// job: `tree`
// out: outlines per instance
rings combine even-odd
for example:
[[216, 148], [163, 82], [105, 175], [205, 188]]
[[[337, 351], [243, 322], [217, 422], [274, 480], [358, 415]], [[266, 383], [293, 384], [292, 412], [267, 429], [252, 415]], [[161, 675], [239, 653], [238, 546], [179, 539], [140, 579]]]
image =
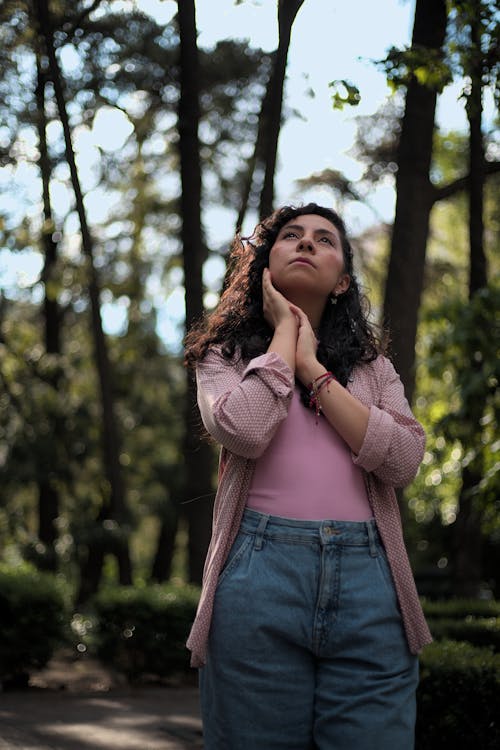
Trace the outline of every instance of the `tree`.
[[[45, 96], [46, 78], [42, 67], [41, 54], [37, 53], [37, 82], [36, 91], [37, 113], [37, 125], [40, 155], [39, 161], [42, 180], [43, 217], [42, 234], [42, 242], [45, 253], [43, 273], [44, 287], [44, 299], [45, 349], [48, 354], [59, 356], [61, 352], [61, 338], [60, 311], [54, 287], [56, 283], [58, 246], [54, 238], [55, 223], [53, 219], [50, 195], [51, 165], [48, 152], [46, 135]], [[63, 439], [61, 417], [55, 414], [53, 424], [53, 445], [55, 449], [53, 459], [49, 464], [49, 470], [41, 475], [38, 484], [39, 490], [38, 509], [39, 523], [38, 536], [44, 547], [44, 554], [39, 557], [39, 564], [43, 567], [53, 570], [57, 569], [57, 559], [55, 545], [58, 536], [57, 527], [60, 505], [59, 492], [55, 479], [60, 470], [57, 464], [58, 447]], [[56, 391], [61, 387], [61, 369], [56, 369], [50, 373], [50, 383]]]
[[[445, 522], [442, 537], [446, 539], [447, 549], [443, 561], [450, 560], [451, 593], [460, 596], [478, 596], [484, 583], [494, 588], [497, 582], [498, 544], [495, 540], [498, 530], [498, 464], [495, 458], [495, 426], [498, 422], [498, 327], [496, 317], [498, 306], [498, 286], [493, 279], [488, 285], [489, 261], [495, 269], [498, 234], [490, 220], [487, 234], [485, 218], [490, 205], [498, 205], [498, 180], [485, 178], [498, 170], [498, 163], [485, 161], [487, 139], [482, 122], [482, 103], [484, 87], [495, 88], [498, 66], [495, 14], [491, 2], [460, 2], [454, 4], [449, 17], [450, 27], [449, 55], [455, 70], [465, 81], [464, 98], [469, 126], [468, 136], [446, 137], [455, 164], [463, 159], [463, 171], [468, 168], [467, 178], [459, 178], [435, 193], [449, 197], [458, 189], [467, 190], [456, 209], [463, 242], [463, 256], [468, 258], [468, 269], [460, 273], [460, 262], [454, 262], [452, 268], [454, 284], [447, 284], [447, 299], [443, 302], [443, 282], [450, 273], [445, 271], [440, 280], [441, 292], [431, 312], [424, 316], [424, 338], [429, 340], [420, 369], [423, 374], [427, 365], [432, 377], [432, 399], [427, 398], [427, 406], [431, 414], [431, 433], [424, 476], [432, 489], [434, 507], [438, 508]], [[488, 262], [488, 245], [492, 252]]]
[[278, 142], [281, 125], [282, 102], [287, 60], [292, 28], [296, 16], [302, 5], [304, 0], [278, 0], [278, 13], [279, 41], [268, 90], [265, 100], [266, 108], [263, 112], [265, 128], [265, 135], [263, 149], [263, 162], [265, 166], [264, 180], [260, 197], [259, 216], [263, 218], [271, 213], [274, 207], [274, 178], [276, 166]]
[[[92, 332], [95, 349], [95, 360], [99, 378], [102, 413], [102, 439], [104, 468], [109, 487], [104, 497], [99, 520], [112, 519], [121, 526], [126, 520], [126, 497], [119, 457], [120, 450], [111, 379], [111, 371], [106, 341], [102, 325], [99, 282], [94, 262], [93, 242], [87, 220], [73, 146], [61, 75], [54, 45], [53, 28], [47, 0], [36, 0], [35, 7], [36, 18], [48, 60], [48, 65], [64, 134], [66, 159], [70, 170], [80, 224], [83, 251], [87, 259], [88, 287], [91, 309]], [[98, 535], [89, 546], [87, 559], [82, 569], [79, 599], [84, 599], [98, 588], [105, 552], [112, 552], [117, 557], [121, 584], [132, 583], [132, 574], [127, 540], [122, 528], [110, 538], [107, 534]]]
[[432, 205], [432, 188], [430, 176], [437, 92], [446, 80], [441, 63], [442, 59], [447, 17], [445, 0], [417, 0], [416, 4], [411, 53], [415, 56], [410, 70], [397, 159], [398, 169], [396, 177], [396, 206], [385, 292], [383, 318], [390, 328], [394, 360], [406, 389], [407, 396], [411, 401], [414, 388], [414, 364], [418, 314], [423, 285], [426, 248], [430, 213]]
[[[181, 212], [182, 225], [181, 234], [183, 253], [186, 318], [186, 330], [203, 315], [203, 289], [202, 270], [207, 254], [202, 234], [201, 217], [201, 172], [198, 133], [199, 121], [198, 56], [194, 0], [178, 0], [178, 19], [180, 39], [180, 88], [178, 122], [181, 182]], [[184, 469], [186, 512], [189, 524], [189, 579], [193, 582], [201, 583], [204, 561], [210, 537], [212, 508], [211, 495], [213, 460], [213, 452], [207, 443], [200, 443], [198, 428], [200, 420], [196, 407], [196, 389], [190, 373], [187, 373], [187, 396], [185, 404]]]
[[253, 154], [248, 163], [236, 225], [237, 231], [241, 228], [247, 211], [256, 173], [263, 173], [259, 202], [259, 216], [262, 218], [272, 213], [274, 201], [274, 182], [277, 159], [278, 143], [282, 122], [282, 108], [287, 60], [293, 24], [304, 0], [278, 0], [278, 23], [279, 35], [278, 46], [273, 54], [272, 63], [264, 96], [263, 96]]
[[[125, 312], [123, 330], [105, 338], [113, 368], [113, 396], [121, 443], [120, 460], [127, 496], [132, 544], [141, 550], [138, 571], [147, 579], [152, 556], [154, 577], [161, 581], [169, 576], [178, 511], [183, 497], [179, 407], [184, 401], [184, 379], [177, 354], [167, 351], [158, 335], [157, 316], [170, 292], [178, 287], [181, 262], [177, 109], [179, 94], [179, 39], [175, 21], [163, 27], [132, 8], [115, 10], [114, 6], [82, 3], [66, 6], [51, 2], [54, 41], [63, 70], [67, 106], [74, 136], [87, 138], [101, 113], [122, 112], [132, 129], [120, 149], [101, 148], [88, 195], [94, 258], [103, 302]], [[98, 536], [104, 545], [119, 531], [113, 518], [101, 518], [103, 490], [102, 453], [99, 443], [99, 390], [92, 364], [92, 344], [84, 324], [89, 310], [86, 260], [72, 252], [78, 232], [71, 202], [67, 210], [56, 204], [54, 215], [56, 230], [48, 236], [59, 243], [57, 269], [47, 287], [59, 307], [61, 355], [40, 356], [40, 333], [44, 318], [36, 295], [43, 286], [38, 280], [29, 290], [7, 289], [3, 326], [5, 344], [0, 349], [0, 377], [5, 376], [4, 400], [9, 402], [0, 419], [0, 454], [6, 456], [2, 474], [2, 518], [9, 519], [10, 538], [22, 554], [41, 556], [36, 524], [36, 489], [48, 466], [60, 493], [58, 554], [66, 565]], [[244, 43], [225, 40], [209, 50], [200, 50], [200, 156], [210, 189], [205, 195], [203, 209], [212, 202], [236, 208], [270, 57]], [[35, 43], [32, 5], [22, 0], [13, 0], [1, 8], [0, 109], [3, 124], [0, 156], [3, 164], [32, 164], [38, 155], [23, 149], [23, 138], [35, 128]], [[20, 219], [7, 211], [0, 227], [2, 239], [11, 251], [43, 252], [42, 200]], [[40, 61], [46, 84], [45, 108], [52, 172], [50, 191], [72, 187], [65, 168], [65, 143], [54, 124], [59, 118], [45, 55]], [[91, 212], [92, 191], [102, 190], [114, 203], [104, 218], [96, 220]], [[62, 455], [55, 460], [54, 420], [60, 413], [63, 424]], [[54, 395], [47, 379], [56, 361], [62, 373], [59, 390]], [[144, 536], [155, 537], [159, 519], [170, 533], [159, 535], [157, 551]], [[113, 561], [108, 557], [104, 575], [113, 575]], [[68, 49], [78, 65], [66, 65]], [[16, 389], [22, 389], [22, 398], [16, 398]]]
[[[462, 66], [470, 81], [466, 103], [466, 109], [469, 126], [469, 234], [470, 254], [468, 296], [472, 309], [476, 309], [475, 300], [487, 286], [487, 263], [484, 245], [484, 207], [485, 163], [482, 124], [482, 102], [484, 81], [492, 71], [488, 61], [491, 44], [491, 30], [495, 14], [489, 2], [473, 2], [456, 2], [456, 20], [466, 31], [468, 41], [462, 50]], [[470, 383], [462, 386], [463, 411], [470, 426], [469, 441], [470, 460], [463, 464], [457, 515], [454, 527], [453, 566], [455, 593], [464, 596], [478, 595], [481, 582], [483, 533], [482, 526], [484, 507], [479, 500], [478, 493], [485, 472], [483, 431], [479, 427], [484, 416], [485, 400], [484, 388], [473, 385], [488, 379], [487, 366], [484, 357], [483, 347], [478, 348], [477, 336], [473, 336], [466, 342], [471, 370]], [[474, 322], [479, 326], [484, 325], [481, 305]], [[494, 67], [498, 68], [498, 57]]]

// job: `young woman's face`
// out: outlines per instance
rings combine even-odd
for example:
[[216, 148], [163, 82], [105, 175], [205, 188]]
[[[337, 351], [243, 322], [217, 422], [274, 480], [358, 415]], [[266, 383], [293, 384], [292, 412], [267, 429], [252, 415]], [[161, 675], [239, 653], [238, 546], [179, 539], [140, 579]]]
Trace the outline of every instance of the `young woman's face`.
[[340, 236], [336, 227], [324, 217], [314, 214], [306, 214], [294, 218], [282, 227], [270, 251], [269, 266], [273, 285], [285, 296], [292, 299], [297, 296], [312, 295], [321, 297], [326, 301], [330, 294], [340, 294], [349, 287], [350, 278], [344, 271], [344, 259]]

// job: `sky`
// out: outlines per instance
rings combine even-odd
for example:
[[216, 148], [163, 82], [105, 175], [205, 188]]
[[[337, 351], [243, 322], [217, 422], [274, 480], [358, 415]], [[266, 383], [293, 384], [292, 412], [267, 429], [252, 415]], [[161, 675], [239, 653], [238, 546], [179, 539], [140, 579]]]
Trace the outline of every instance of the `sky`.
[[[305, 0], [294, 23], [288, 61], [284, 106], [299, 113], [286, 121], [280, 134], [276, 180], [276, 204], [298, 203], [305, 199], [332, 206], [333, 194], [324, 187], [304, 194], [299, 192], [295, 181], [327, 168], [338, 170], [353, 180], [361, 176], [361, 167], [349, 153], [355, 134], [355, 116], [375, 113], [389, 93], [384, 74], [376, 68], [372, 61], [383, 58], [389, 46], [407, 46], [411, 39], [415, 0]], [[196, 7], [199, 47], [209, 48], [224, 38], [248, 39], [251, 44], [267, 50], [275, 50], [278, 40], [276, 0], [246, 0], [237, 6], [234, 0], [197, 0]], [[79, 163], [91, 220], [98, 221], [106, 205], [102, 195], [92, 187], [92, 163], [99, 158], [99, 148], [110, 149], [121, 145], [130, 131], [130, 125], [115, 112], [109, 111], [96, 118], [92, 132], [81, 134], [77, 146], [81, 155]], [[178, 340], [178, 332], [183, 306], [183, 293], [180, 287], [165, 300], [158, 296], [160, 333], [169, 346]], [[5, 253], [0, 253], [0, 285], [13, 282], [23, 285], [33, 282], [41, 263], [21, 254], [7, 260]], [[437, 121], [447, 129], [466, 129], [464, 108], [458, 101], [461, 85], [455, 85], [438, 99]], [[207, 214], [205, 225], [209, 246], [216, 246], [229, 237], [235, 221], [233, 214], [221, 207]], [[359, 106], [341, 111], [333, 110], [329, 83], [335, 79], [348, 79], [359, 87], [361, 98]], [[380, 218], [391, 222], [394, 208], [394, 189], [387, 183], [374, 190], [370, 199]], [[173, 0], [136, 0], [138, 7], [153, 16], [160, 23], [167, 23], [176, 11], [177, 3]], [[357, 204], [350, 207], [345, 217], [349, 230], [355, 234], [378, 219], [368, 207]], [[109, 333], [118, 331], [126, 313], [123, 308], [107, 304], [104, 308], [105, 323]], [[54, 185], [53, 198], [61, 213], [71, 198], [63, 188]], [[215, 261], [206, 269], [213, 283], [221, 274], [224, 265]], [[0, 171], [0, 206], [17, 199], [2, 191], [2, 176]], [[63, 64], [69, 68], [78, 63], [67, 49], [63, 56]], [[31, 176], [19, 174], [27, 185], [28, 192], [40, 189], [30, 184]], [[255, 217], [250, 217], [244, 231], [252, 231]], [[118, 5], [131, 0], [113, 0]]]

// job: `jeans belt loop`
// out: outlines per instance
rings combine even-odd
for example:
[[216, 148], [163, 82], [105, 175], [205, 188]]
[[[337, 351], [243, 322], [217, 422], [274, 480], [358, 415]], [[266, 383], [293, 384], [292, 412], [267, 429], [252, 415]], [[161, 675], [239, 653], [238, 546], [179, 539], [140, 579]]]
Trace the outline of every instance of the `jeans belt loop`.
[[370, 553], [371, 557], [377, 557], [378, 554], [375, 531], [375, 523], [372, 521], [368, 521], [366, 524], [368, 536]]
[[263, 545], [263, 539], [266, 527], [269, 519], [269, 515], [263, 515], [260, 520], [258, 526], [256, 530], [255, 535], [254, 550], [261, 550]]

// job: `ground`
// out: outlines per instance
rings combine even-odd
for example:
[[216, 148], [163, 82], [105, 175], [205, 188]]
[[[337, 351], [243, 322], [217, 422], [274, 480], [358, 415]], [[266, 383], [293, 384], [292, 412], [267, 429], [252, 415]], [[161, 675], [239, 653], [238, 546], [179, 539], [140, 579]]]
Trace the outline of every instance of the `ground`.
[[149, 685], [131, 686], [95, 661], [86, 657], [75, 661], [70, 655], [62, 653], [53, 659], [46, 669], [31, 678], [29, 688], [22, 690], [5, 690], [0, 699], [0, 750], [114, 750], [197, 750], [203, 747], [195, 678], [166, 686]]

